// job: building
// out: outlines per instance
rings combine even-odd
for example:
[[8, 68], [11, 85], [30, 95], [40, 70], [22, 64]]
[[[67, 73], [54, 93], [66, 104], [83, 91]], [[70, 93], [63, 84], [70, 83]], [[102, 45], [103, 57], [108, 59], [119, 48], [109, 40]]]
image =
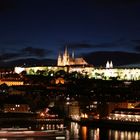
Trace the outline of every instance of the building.
[[21, 80], [8, 80], [4, 79], [6, 80], [0, 80], [0, 85], [5, 84], [9, 86], [13, 86], [24, 85], [24, 82]]
[[4, 104], [4, 112], [25, 112], [23, 113], [28, 112], [29, 112], [30, 108], [28, 104]]
[[87, 67], [88, 63], [81, 57], [79, 58], [75, 58], [74, 53], [74, 51], [70, 57], [70, 55], [67, 50], [67, 49], [66, 47], [63, 55], [59, 54], [57, 61], [57, 66], [64, 66], [79, 65], [86, 65]]
[[108, 60], [105, 66], [106, 67], [99, 68], [93, 67], [93, 66], [88, 64], [83, 58], [75, 58], [73, 52], [71, 56], [70, 55], [68, 52], [67, 48], [66, 48], [63, 55], [61, 55], [59, 54], [57, 61], [57, 66], [47, 66], [29, 67], [24, 67], [26, 68], [20, 67], [15, 67], [15, 73], [21, 73], [22, 71], [26, 71], [27, 74], [31, 74], [33, 75], [37, 74], [38, 71], [44, 71], [47, 73], [51, 73], [51, 76], [53, 76], [55, 72], [56, 72], [61, 70], [70, 73], [77, 72], [82, 74], [86, 76], [88, 76], [88, 78], [100, 79], [105, 80], [110, 80], [114, 79], [121, 80], [140, 80], [140, 68], [136, 68], [122, 67], [118, 68], [113, 66], [113, 62]]
[[22, 113], [26, 113], [30, 112], [30, 108], [26, 101], [22, 96], [14, 95], [15, 96], [11, 95], [13, 96], [9, 96], [5, 99], [5, 103], [3, 105], [3, 112], [6, 112], [4, 113], [9, 112], [13, 112], [18, 113], [18, 112]]
[[119, 120], [123, 121], [138, 122], [139, 124], [140, 120], [140, 109], [136, 108], [119, 108], [115, 109], [111, 112], [107, 118], [110, 120]]
[[6, 72], [2, 74], [1, 73], [0, 81], [0, 85], [5, 84], [9, 86], [13, 86], [16, 85], [16, 86], [20, 85], [24, 85], [24, 81], [22, 79], [19, 74], [12, 72], [8, 73], [10, 72]]

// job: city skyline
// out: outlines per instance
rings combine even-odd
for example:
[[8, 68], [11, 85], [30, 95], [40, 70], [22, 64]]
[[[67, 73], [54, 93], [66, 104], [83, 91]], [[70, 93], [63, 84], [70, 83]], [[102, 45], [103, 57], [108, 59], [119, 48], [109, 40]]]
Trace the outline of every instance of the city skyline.
[[[101, 0], [97, 2], [96, 0], [92, 1], [91, 0], [83, 1], [85, 0], [69, 1], [71, 0], [66, 1], [62, 0], [58, 1], [54, 0], [50, 1], [40, 0], [25, 0], [23, 1], [11, 0], [0, 1], [0, 16], [1, 20], [0, 25], [0, 63], [7, 62], [11, 62], [15, 60], [22, 59], [32, 58], [43, 59], [57, 59], [59, 52], [63, 52], [65, 46], [67, 46], [69, 51], [75, 51], [77, 56], [81, 56], [85, 58], [91, 63], [97, 65], [103, 65], [109, 59], [113, 59], [117, 66], [120, 61], [120, 65], [140, 63], [139, 59], [140, 57], [140, 20], [139, 16], [140, 8], [140, 2], [134, 1], [129, 2], [125, 1], [121, 2], [120, 0], [112, 2], [108, 0], [105, 2]], [[122, 63], [119, 59], [123, 59]]]

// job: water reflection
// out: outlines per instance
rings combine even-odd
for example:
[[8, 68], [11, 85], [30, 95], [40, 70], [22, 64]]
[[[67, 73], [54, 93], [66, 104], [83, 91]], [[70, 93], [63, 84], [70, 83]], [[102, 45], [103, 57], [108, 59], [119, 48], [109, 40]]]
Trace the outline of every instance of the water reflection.
[[[66, 140], [99, 140], [140, 140], [140, 132], [138, 131], [129, 131], [113, 130], [109, 130], [105, 128], [93, 128], [85, 126], [82, 126], [78, 125], [78, 123], [73, 122], [66, 125], [66, 126]], [[64, 124], [40, 124], [36, 126], [37, 130], [55, 130], [57, 129], [64, 128], [65, 126]], [[28, 137], [18, 137], [18, 140], [44, 140], [47, 138], [43, 137], [30, 137], [26, 136]], [[15, 138], [8, 138], [4, 137], [6, 138], [0, 138], [0, 140], [15, 140]], [[47, 140], [49, 140], [48, 137]]]
[[82, 128], [82, 136], [83, 140], [86, 140], [87, 138], [87, 127], [85, 126], [83, 127]]
[[80, 126], [76, 123], [72, 122], [71, 124], [70, 131], [70, 137], [75, 138], [73, 139], [78, 139], [79, 138], [79, 134]]
[[36, 138], [37, 137], [31, 138], [23, 138], [17, 137], [19, 138], [0, 138], [0, 140], [51, 140], [53, 139], [43, 138], [38, 137]]
[[120, 139], [118, 140], [139, 140], [140, 138], [140, 132], [136, 131], [137, 132], [129, 131], [123, 131], [113, 130], [109, 130], [109, 140], [113, 140], [112, 139], [116, 140]]
[[72, 139], [77, 140], [99, 140], [99, 132], [100, 132], [99, 128], [93, 129], [89, 128], [85, 126], [80, 127], [80, 125], [77, 125], [79, 124], [73, 122], [73, 124], [72, 122], [69, 129], [68, 129], [66, 134], [68, 135], [66, 137], [67, 139], [68, 140]]
[[69, 135], [67, 135], [67, 140], [73, 139], [78, 140], [140, 140], [140, 132], [138, 131], [129, 131], [113, 130], [109, 129], [111, 130], [109, 130], [105, 128], [90, 128], [85, 126], [81, 126], [81, 127], [76, 123], [71, 123], [71, 126], [69, 130], [68, 129]]

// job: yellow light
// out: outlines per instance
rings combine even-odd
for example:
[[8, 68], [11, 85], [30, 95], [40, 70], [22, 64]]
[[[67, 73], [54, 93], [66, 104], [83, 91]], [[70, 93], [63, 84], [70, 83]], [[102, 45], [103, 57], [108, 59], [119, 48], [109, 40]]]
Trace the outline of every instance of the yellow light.
[[84, 118], [84, 114], [82, 112], [81, 117], [82, 118]]
[[40, 117], [45, 117], [45, 114], [42, 112], [40, 115]]
[[44, 127], [42, 125], [41, 130], [44, 130]]
[[87, 116], [86, 112], [84, 118], [88, 118], [88, 114]]

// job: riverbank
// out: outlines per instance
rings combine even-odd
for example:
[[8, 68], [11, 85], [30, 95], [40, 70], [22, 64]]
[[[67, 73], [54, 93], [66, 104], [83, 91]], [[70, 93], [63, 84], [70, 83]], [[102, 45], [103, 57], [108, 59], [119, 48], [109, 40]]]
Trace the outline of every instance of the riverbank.
[[[64, 119], [62, 118], [57, 117], [53, 118], [39, 118], [36, 113], [12, 113], [6, 112], [8, 113], [0, 113], [0, 128], [10, 128], [8, 127], [17, 128], [27, 128], [31, 130], [38, 130], [45, 129], [46, 126], [47, 128], [47, 125], [54, 125], [54, 129], [58, 129], [56, 128], [61, 127], [62, 124], [64, 124]], [[44, 126], [45, 124], [45, 127]]]

